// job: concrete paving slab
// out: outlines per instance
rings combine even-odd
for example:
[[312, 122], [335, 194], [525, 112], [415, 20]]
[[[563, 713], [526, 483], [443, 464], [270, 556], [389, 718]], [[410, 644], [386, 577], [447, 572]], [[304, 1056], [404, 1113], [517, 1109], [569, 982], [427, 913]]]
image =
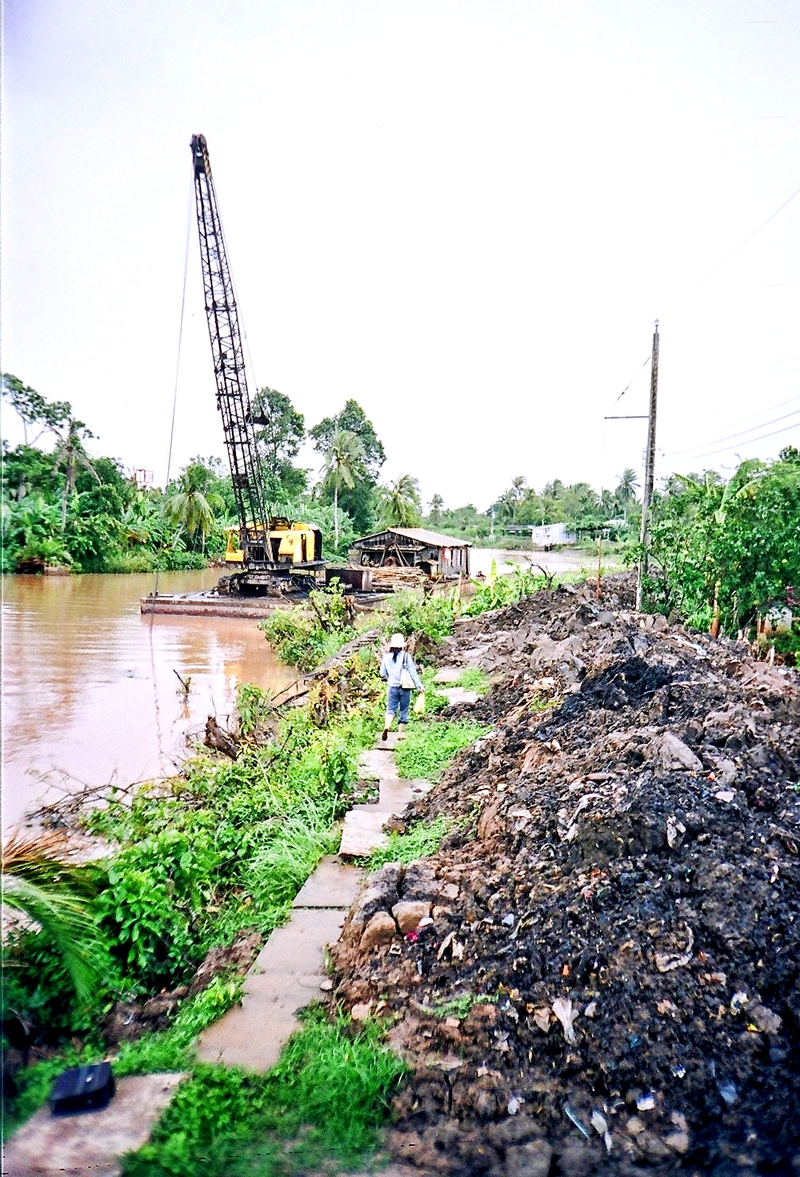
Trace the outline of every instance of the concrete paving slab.
[[378, 737], [373, 748], [378, 751], [392, 751], [396, 749], [398, 741], [398, 735], [397, 731], [390, 731], [385, 741]]
[[438, 671], [434, 678], [434, 684], [445, 684], [455, 682], [461, 677], [464, 668], [448, 667], [441, 667]]
[[382, 812], [376, 807], [370, 807], [371, 813], [365, 807], [349, 811], [345, 819], [339, 853], [342, 857], [366, 857], [374, 850], [388, 845], [387, 835], [382, 832], [382, 826], [389, 814]]
[[352, 865], [343, 863], [337, 856], [329, 855], [323, 859], [298, 893], [293, 902], [293, 908], [340, 908], [349, 909], [355, 899], [362, 877], [362, 872]]
[[448, 700], [450, 705], [459, 704], [475, 703], [481, 697], [478, 692], [466, 690], [459, 687], [444, 688], [440, 691]]
[[271, 977], [263, 992], [255, 991], [246, 998], [243, 1004], [228, 1011], [220, 1020], [205, 1031], [199, 1040], [197, 1052], [201, 1061], [239, 1067], [262, 1073], [275, 1065], [286, 1042], [298, 1025], [295, 1013], [311, 1000], [310, 991], [293, 989], [286, 978]]
[[373, 748], [362, 752], [359, 762], [359, 775], [361, 779], [375, 779], [380, 780], [398, 777], [393, 754], [387, 750]]
[[342, 909], [307, 908], [294, 910], [290, 921], [282, 927], [275, 929], [257, 957], [248, 976], [248, 983], [252, 976], [264, 973], [296, 974], [311, 974], [323, 971], [325, 947], [338, 939], [346, 912]]
[[395, 814], [400, 815], [407, 806], [421, 795], [420, 791], [411, 788], [411, 782], [397, 779], [381, 782], [380, 793], [376, 808], [385, 815]]
[[176, 1073], [121, 1078], [117, 1082], [117, 1091], [107, 1108], [89, 1112], [53, 1116], [47, 1106], [42, 1108], [14, 1134], [4, 1150], [3, 1171], [5, 1177], [47, 1177], [57, 1174], [61, 1177], [118, 1177], [122, 1170], [118, 1157], [145, 1144], [156, 1121], [173, 1096], [174, 1090], [184, 1076]]
[[294, 910], [289, 923], [273, 932], [245, 980], [242, 1004], [230, 1010], [216, 1023], [205, 1030], [198, 1043], [198, 1056], [204, 1061], [222, 1063], [229, 1066], [238, 1065], [250, 1070], [265, 1071], [275, 1064], [286, 1041], [297, 1028], [296, 1012], [320, 995], [320, 985], [324, 978], [325, 947], [337, 940], [346, 914], [344, 909], [301, 908]]

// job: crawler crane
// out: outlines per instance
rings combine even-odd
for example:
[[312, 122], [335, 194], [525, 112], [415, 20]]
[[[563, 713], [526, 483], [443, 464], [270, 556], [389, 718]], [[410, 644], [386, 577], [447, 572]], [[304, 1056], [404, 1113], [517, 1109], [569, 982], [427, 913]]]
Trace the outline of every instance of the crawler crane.
[[256, 594], [312, 588], [324, 574], [320, 529], [314, 525], [271, 516], [265, 488], [265, 470], [259, 454], [253, 426], [266, 423], [263, 418], [254, 418], [247, 382], [238, 312], [205, 137], [197, 134], [191, 140], [194, 170], [194, 182], [205, 304], [217, 391], [217, 406], [221, 414], [239, 523], [228, 531], [227, 564], [241, 566], [241, 570], [220, 580], [220, 591]]

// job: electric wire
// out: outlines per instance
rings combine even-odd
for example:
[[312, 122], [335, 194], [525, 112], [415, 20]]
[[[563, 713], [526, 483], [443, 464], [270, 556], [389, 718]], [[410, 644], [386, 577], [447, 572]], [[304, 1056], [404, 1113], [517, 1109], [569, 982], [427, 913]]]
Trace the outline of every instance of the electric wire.
[[681, 302], [718, 272], [791, 203], [800, 193], [800, 187], [792, 195], [746, 238], [729, 253], [713, 268], [682, 294], [678, 296], [677, 303]]
[[[742, 440], [741, 445], [748, 445], [800, 428], [800, 422], [794, 422], [793, 424], [760, 436]], [[724, 446], [718, 449], [690, 457], [690, 461], [705, 459], [720, 453], [726, 453], [734, 450], [739, 442], [734, 442], [732, 445]]]
[[[696, 282], [679, 295], [672, 307], [668, 306], [667, 310], [673, 309], [720, 270], [785, 209], [800, 193], [799, 187], [790, 197], [751, 233], [730, 252], [714, 267]], [[616, 404], [625, 395], [640, 372], [651, 358], [649, 354], [612, 404]]]
[[648, 354], [643, 362], [636, 371], [620, 394], [618, 395], [613, 404], [616, 404], [624, 396], [640, 373], [650, 361], [652, 356], [652, 352]]
[[800, 414], [800, 408], [769, 421], [764, 421], [749, 428], [720, 438], [710, 439], [703, 443], [680, 450], [666, 452], [664, 456], [673, 456], [689, 454], [696, 450], [702, 450], [726, 441], [742, 439], [746, 434], [754, 432]]

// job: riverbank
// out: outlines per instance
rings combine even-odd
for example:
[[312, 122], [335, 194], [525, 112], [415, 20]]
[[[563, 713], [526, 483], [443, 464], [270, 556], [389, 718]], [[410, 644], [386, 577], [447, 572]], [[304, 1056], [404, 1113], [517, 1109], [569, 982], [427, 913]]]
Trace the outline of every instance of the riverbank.
[[[437, 694], [432, 667], [424, 672], [432, 716], [413, 727], [403, 749], [404, 775], [438, 777], [460, 742], [470, 742], [430, 794], [395, 821], [381, 869], [354, 904], [336, 960], [334, 1007], [353, 1016], [333, 1023], [344, 1056], [363, 1031], [380, 1052], [385, 1033], [410, 1074], [397, 1088], [398, 1068], [374, 1108], [393, 1096], [391, 1151], [411, 1169], [459, 1174], [487, 1161], [501, 1177], [517, 1173], [523, 1160], [611, 1175], [723, 1164], [747, 1135], [754, 1164], [776, 1165], [800, 1141], [797, 1022], [800, 808], [796, 787], [800, 698], [797, 673], [753, 661], [746, 649], [632, 614], [629, 585], [608, 582], [539, 593], [486, 613], [497, 587], [485, 585], [467, 607], [473, 616], [444, 618], [448, 600], [405, 600], [384, 627], [416, 631], [417, 654], [480, 694], [454, 706]], [[119, 846], [115, 866], [152, 872], [163, 856], [197, 955], [203, 942], [243, 946], [247, 914], [257, 942], [277, 924], [265, 898], [295, 894], [332, 832], [306, 808], [309, 797], [342, 812], [354, 800], [357, 749], [372, 741], [380, 723], [382, 692], [368, 647], [352, 663], [336, 662], [312, 680], [308, 708], [279, 718], [255, 695], [240, 699], [237, 761], [199, 760], [166, 792], [145, 793], [93, 824]], [[119, 1073], [189, 1066], [193, 1077], [131, 1173], [159, 1174], [179, 1124], [209, 1108], [170, 1174], [227, 1172], [277, 1138], [255, 1107], [277, 1081], [291, 1083], [328, 1018], [322, 1013], [264, 1086], [228, 1068], [205, 1073], [191, 1058], [196, 1034], [239, 999], [233, 957], [216, 952], [221, 973], [191, 992], [208, 959], [152, 1005], [154, 972], [135, 1009], [116, 1009], [118, 1026], [156, 1016], [149, 1034], [118, 1046]], [[214, 1121], [221, 1091], [238, 1102], [233, 1135]], [[164, 918], [158, 872], [139, 911]], [[295, 856], [310, 829], [314, 849], [302, 865]], [[221, 863], [207, 853], [221, 842], [231, 849]], [[343, 1113], [327, 1103], [320, 1120]], [[150, 944], [166, 943], [162, 928]]]
[[[377, 676], [373, 649], [367, 647], [310, 680], [306, 707], [279, 712], [257, 688], [243, 687], [238, 694], [237, 721], [228, 734], [235, 760], [197, 754], [178, 776], [118, 797], [80, 819], [72, 807], [61, 816], [104, 840], [109, 856], [69, 872], [90, 899], [95, 932], [85, 954], [97, 981], [77, 999], [54, 941], [22, 931], [10, 944], [15, 967], [3, 997], [24, 1032], [21, 1047], [53, 1060], [18, 1074], [19, 1091], [11, 1116], [23, 1116], [45, 1097], [52, 1074], [70, 1061], [88, 1060], [112, 1047], [118, 1075], [192, 1068], [193, 1044], [199, 1032], [239, 998], [237, 978], [247, 968], [264, 937], [283, 920], [297, 891], [336, 837], [336, 820], [359, 795], [357, 757], [380, 729], [384, 688]], [[420, 640], [431, 642], [451, 630], [457, 599], [423, 601], [399, 597], [383, 624], [387, 630], [418, 628]], [[325, 638], [338, 647], [348, 634], [339, 620], [339, 638], [329, 631], [341, 600], [331, 593]], [[73, 1043], [66, 1053], [57, 1049], [62, 1037]], [[300, 632], [307, 637], [307, 621], [299, 616]], [[515, 578], [520, 592], [526, 582]]]
[[[64, 578], [5, 576], [3, 586], [4, 675], [3, 740], [4, 744], [3, 819], [6, 832], [40, 804], [90, 788], [172, 776], [187, 754], [187, 737], [201, 739], [208, 714], [218, 715], [222, 723], [235, 712], [236, 686], [245, 681], [275, 693], [287, 687], [297, 676], [275, 658], [254, 622], [234, 619], [141, 617], [138, 601], [154, 587], [154, 576], [94, 574]], [[180, 593], [212, 588], [218, 577], [216, 569], [202, 572], [160, 574], [159, 591]]]

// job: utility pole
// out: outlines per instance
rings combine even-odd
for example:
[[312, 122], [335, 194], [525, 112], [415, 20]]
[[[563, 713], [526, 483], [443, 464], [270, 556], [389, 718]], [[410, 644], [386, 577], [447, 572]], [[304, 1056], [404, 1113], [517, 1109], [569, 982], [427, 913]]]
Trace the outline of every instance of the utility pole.
[[641, 612], [642, 604], [643, 581], [647, 571], [647, 555], [649, 535], [649, 517], [653, 492], [656, 434], [657, 400], [659, 354], [659, 339], [658, 320], [656, 320], [653, 338], [651, 366], [651, 376], [646, 459], [640, 535], [641, 553], [638, 569], [636, 596], [636, 609]]

